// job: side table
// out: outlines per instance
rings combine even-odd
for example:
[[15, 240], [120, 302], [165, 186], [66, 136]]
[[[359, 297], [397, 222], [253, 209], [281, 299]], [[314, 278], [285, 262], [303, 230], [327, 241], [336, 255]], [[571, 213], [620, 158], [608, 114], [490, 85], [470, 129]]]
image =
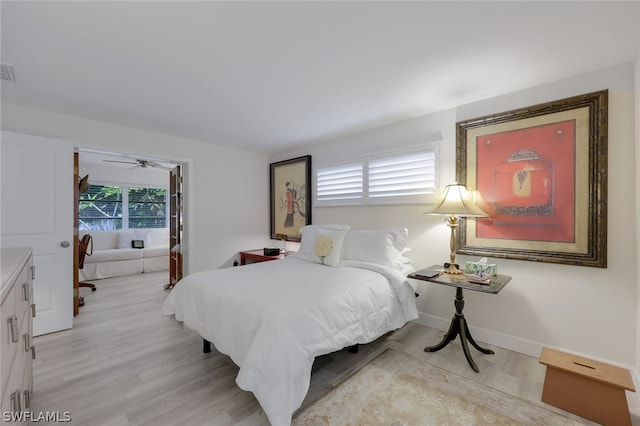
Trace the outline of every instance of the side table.
[[[465, 275], [447, 274], [442, 272], [443, 268], [438, 265], [434, 265], [428, 268], [415, 272], [407, 276], [410, 278], [447, 286], [456, 287], [456, 294], [454, 302], [456, 312], [451, 322], [449, 329], [441, 342], [433, 346], [427, 347], [423, 350], [426, 352], [435, 352], [445, 347], [459, 335], [464, 353], [467, 360], [472, 369], [478, 374], [479, 370], [470, 353], [467, 341], [475, 348], [479, 351], [486, 354], [494, 354], [494, 351], [479, 346], [472, 336], [469, 330], [468, 325], [463, 313], [464, 304], [463, 293], [463, 289], [465, 289], [487, 293], [496, 294], [511, 280], [511, 277], [506, 275], [499, 275], [492, 277], [489, 284], [478, 284], [468, 281]], [[436, 271], [440, 273], [435, 275]]]
[[258, 249], [260, 250], [240, 251], [240, 265], [244, 265], [247, 264], [247, 260], [254, 262], [260, 262], [276, 260], [285, 258], [286, 254], [280, 254], [272, 256], [264, 255], [264, 249]]

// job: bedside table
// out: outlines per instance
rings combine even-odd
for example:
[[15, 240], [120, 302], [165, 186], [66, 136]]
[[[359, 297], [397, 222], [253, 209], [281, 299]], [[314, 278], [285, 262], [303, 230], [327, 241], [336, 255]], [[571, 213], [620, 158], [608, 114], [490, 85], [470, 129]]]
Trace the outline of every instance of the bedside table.
[[[511, 280], [510, 276], [502, 275], [498, 275], [491, 278], [490, 284], [478, 284], [469, 282], [464, 274], [447, 274], [442, 272], [443, 267], [435, 265], [408, 275], [409, 278], [457, 288], [454, 303], [456, 310], [448, 331], [442, 340], [436, 345], [424, 348], [424, 352], [435, 352], [445, 347], [459, 335], [464, 353], [467, 360], [472, 369], [478, 374], [479, 370], [471, 356], [467, 341], [476, 349], [485, 354], [494, 354], [493, 350], [487, 349], [478, 345], [473, 338], [469, 330], [467, 322], [462, 312], [464, 306], [463, 289], [471, 290], [485, 293], [496, 294]], [[436, 272], [441, 272], [432, 277], [429, 276]], [[423, 272], [426, 276], [419, 275]]]
[[264, 255], [264, 249], [258, 249], [260, 250], [240, 251], [240, 265], [246, 265], [248, 259], [252, 263], [276, 260], [285, 258], [287, 254], [282, 254], [271, 256]]

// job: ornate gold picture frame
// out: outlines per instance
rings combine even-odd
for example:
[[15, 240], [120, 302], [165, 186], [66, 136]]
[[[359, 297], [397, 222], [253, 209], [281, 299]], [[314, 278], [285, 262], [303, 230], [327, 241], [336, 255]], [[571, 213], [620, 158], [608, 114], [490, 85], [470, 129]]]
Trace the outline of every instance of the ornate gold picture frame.
[[457, 155], [456, 178], [475, 194], [478, 205], [489, 214], [489, 218], [468, 219], [461, 225], [458, 237], [458, 253], [605, 268], [607, 264], [607, 184], [608, 90], [596, 92], [464, 121], [457, 123]]

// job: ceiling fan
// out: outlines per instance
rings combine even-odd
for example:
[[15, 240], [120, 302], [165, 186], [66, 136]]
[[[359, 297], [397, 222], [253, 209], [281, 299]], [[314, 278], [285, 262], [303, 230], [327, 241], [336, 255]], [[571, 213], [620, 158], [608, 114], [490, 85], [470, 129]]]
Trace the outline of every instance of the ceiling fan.
[[138, 159], [133, 159], [133, 161], [109, 160], [104, 159], [104, 162], [120, 163], [125, 164], [134, 164], [134, 168], [145, 168], [149, 167], [154, 168], [159, 168], [165, 170], [171, 170], [171, 167], [166, 167], [156, 162], [150, 160]]

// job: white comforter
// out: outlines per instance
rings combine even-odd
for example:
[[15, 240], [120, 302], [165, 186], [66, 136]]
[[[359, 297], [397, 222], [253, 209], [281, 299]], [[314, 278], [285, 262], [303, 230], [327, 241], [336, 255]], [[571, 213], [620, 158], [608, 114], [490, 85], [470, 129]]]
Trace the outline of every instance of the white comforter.
[[348, 262], [350, 266], [334, 268], [290, 257], [282, 260], [196, 273], [183, 278], [167, 297], [163, 307], [163, 315], [171, 315], [213, 343], [218, 351], [227, 355], [241, 368], [235, 381], [241, 389], [253, 392], [273, 426], [290, 424], [293, 412], [301, 405], [309, 388], [312, 364], [316, 356], [332, 352], [357, 343], [367, 343], [417, 317], [413, 289], [403, 274], [394, 269], [366, 262]]

